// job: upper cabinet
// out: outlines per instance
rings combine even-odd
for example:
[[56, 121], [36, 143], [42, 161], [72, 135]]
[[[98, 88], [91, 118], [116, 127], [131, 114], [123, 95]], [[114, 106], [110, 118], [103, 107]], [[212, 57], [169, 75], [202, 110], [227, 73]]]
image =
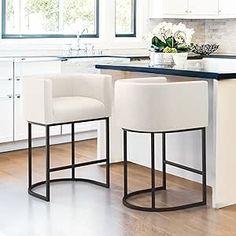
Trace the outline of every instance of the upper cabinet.
[[[169, 15], [182, 15], [187, 13], [188, 11], [188, 0], [177, 0], [179, 1], [173, 0], [165, 0], [164, 3], [164, 14]], [[158, 2], [157, 0], [156, 2]]]
[[208, 19], [229, 18], [236, 18], [236, 0], [177, 0], [149, 0], [149, 18], [170, 18], [193, 19]]
[[192, 14], [193, 15], [203, 15], [207, 16], [212, 15], [217, 16], [218, 14], [218, 0], [189, 0], [188, 7], [188, 13]]
[[229, 17], [236, 18], [236, 1], [234, 0], [219, 0], [219, 15], [222, 17], [227, 17], [225, 18]]

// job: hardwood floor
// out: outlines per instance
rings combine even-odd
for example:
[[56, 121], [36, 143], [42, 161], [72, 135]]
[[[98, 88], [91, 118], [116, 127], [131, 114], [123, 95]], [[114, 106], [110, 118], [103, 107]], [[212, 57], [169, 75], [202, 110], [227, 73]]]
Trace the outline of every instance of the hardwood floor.
[[[0, 154], [0, 236], [62, 236], [66, 235], [71, 236], [173, 236], [236, 236], [236, 206], [215, 210], [210, 207], [212, 203], [208, 202], [208, 206], [173, 212], [161, 213], [149, 213], [134, 211], [123, 206], [121, 202], [123, 181], [122, 164], [112, 164], [111, 169], [111, 190], [85, 183], [60, 183], [52, 184], [51, 193], [51, 202], [47, 203], [27, 195], [27, 150], [19, 151]], [[170, 205], [198, 200], [201, 195], [201, 190], [198, 184], [168, 175], [168, 192], [157, 193], [158, 203], [162, 207], [167, 200]], [[147, 187], [150, 183], [149, 169], [133, 164], [129, 164], [129, 187], [133, 190]], [[96, 140], [78, 142], [76, 146], [77, 162], [96, 158]], [[51, 150], [52, 156], [52, 166], [69, 164], [70, 144], [52, 146]], [[43, 179], [44, 173], [44, 149], [38, 147], [34, 152], [34, 162], [35, 180]], [[77, 169], [77, 176], [82, 176], [104, 179], [104, 166], [91, 166]], [[146, 205], [150, 204], [150, 197], [147, 196], [133, 200]], [[69, 170], [56, 175], [61, 176], [69, 175]], [[157, 183], [160, 183], [161, 175], [157, 173]], [[43, 187], [37, 190], [43, 192]]]

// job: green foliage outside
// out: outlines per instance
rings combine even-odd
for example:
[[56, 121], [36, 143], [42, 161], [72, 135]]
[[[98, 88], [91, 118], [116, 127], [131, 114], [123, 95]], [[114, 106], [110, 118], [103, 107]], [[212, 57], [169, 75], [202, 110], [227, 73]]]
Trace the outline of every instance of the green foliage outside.
[[132, 20], [131, 13], [132, 15], [131, 9], [132, 11], [132, 4], [133, 0], [116, 0], [116, 29], [117, 33], [131, 33]]
[[[55, 32], [59, 31], [59, 28], [63, 30], [63, 28], [70, 29], [70, 26], [73, 25], [74, 30], [81, 30], [85, 27], [90, 28], [94, 31], [95, 11], [95, 0], [26, 0], [24, 3], [24, 12], [21, 12], [21, 16], [25, 18], [26, 22], [26, 26], [25, 27], [30, 29], [34, 24], [31, 17], [32, 14], [37, 14], [41, 15], [42, 25], [45, 32]], [[13, 20], [14, 18], [14, 14], [20, 10], [16, 5], [14, 7], [14, 0], [6, 0], [6, 16], [8, 21]], [[59, 22], [63, 22], [63, 24], [59, 26]], [[63, 16], [63, 20], [58, 18]], [[75, 25], [79, 23], [83, 22], [83, 24]], [[60, 8], [62, 12], [58, 12]], [[61, 3], [62, 8], [59, 7]]]
[[63, 14], [64, 18], [64, 24], [69, 25], [75, 23], [78, 19], [78, 18], [82, 21], [87, 21], [88, 23], [89, 24], [85, 27], [88, 27], [94, 24], [95, 13], [94, 8], [94, 0], [68, 0], [64, 1], [64, 10]]
[[14, 11], [13, 0], [8, 0], [7, 4], [6, 8], [7, 6], [7, 19], [10, 19], [14, 13]]
[[58, 22], [59, 14], [59, 4], [58, 0], [27, 0], [26, 2], [25, 9], [26, 13], [29, 17], [30, 14], [39, 13], [41, 13], [45, 19], [44, 24], [45, 25], [43, 25], [46, 31], [58, 31], [59, 27], [59, 20]]

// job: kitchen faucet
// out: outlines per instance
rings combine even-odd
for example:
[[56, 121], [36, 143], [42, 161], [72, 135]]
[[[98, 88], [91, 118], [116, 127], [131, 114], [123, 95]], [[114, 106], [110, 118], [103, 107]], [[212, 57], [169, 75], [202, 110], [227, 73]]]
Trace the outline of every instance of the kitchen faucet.
[[80, 50], [81, 49], [80, 46], [81, 46], [80, 43], [80, 39], [81, 37], [85, 32], [88, 33], [88, 28], [84, 28], [81, 32], [81, 34], [79, 30], [77, 33], [77, 49]]

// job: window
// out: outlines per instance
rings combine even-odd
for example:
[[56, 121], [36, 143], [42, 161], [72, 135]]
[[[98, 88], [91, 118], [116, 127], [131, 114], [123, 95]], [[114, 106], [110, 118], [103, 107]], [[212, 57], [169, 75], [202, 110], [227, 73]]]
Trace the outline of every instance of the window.
[[116, 37], [135, 37], [136, 35], [136, 0], [116, 0]]
[[2, 35], [3, 38], [32, 38], [36, 37], [40, 38], [45, 37], [76, 37], [77, 32], [83, 32], [82, 37], [98, 37], [99, 13], [99, 0], [2, 0], [3, 4]]

